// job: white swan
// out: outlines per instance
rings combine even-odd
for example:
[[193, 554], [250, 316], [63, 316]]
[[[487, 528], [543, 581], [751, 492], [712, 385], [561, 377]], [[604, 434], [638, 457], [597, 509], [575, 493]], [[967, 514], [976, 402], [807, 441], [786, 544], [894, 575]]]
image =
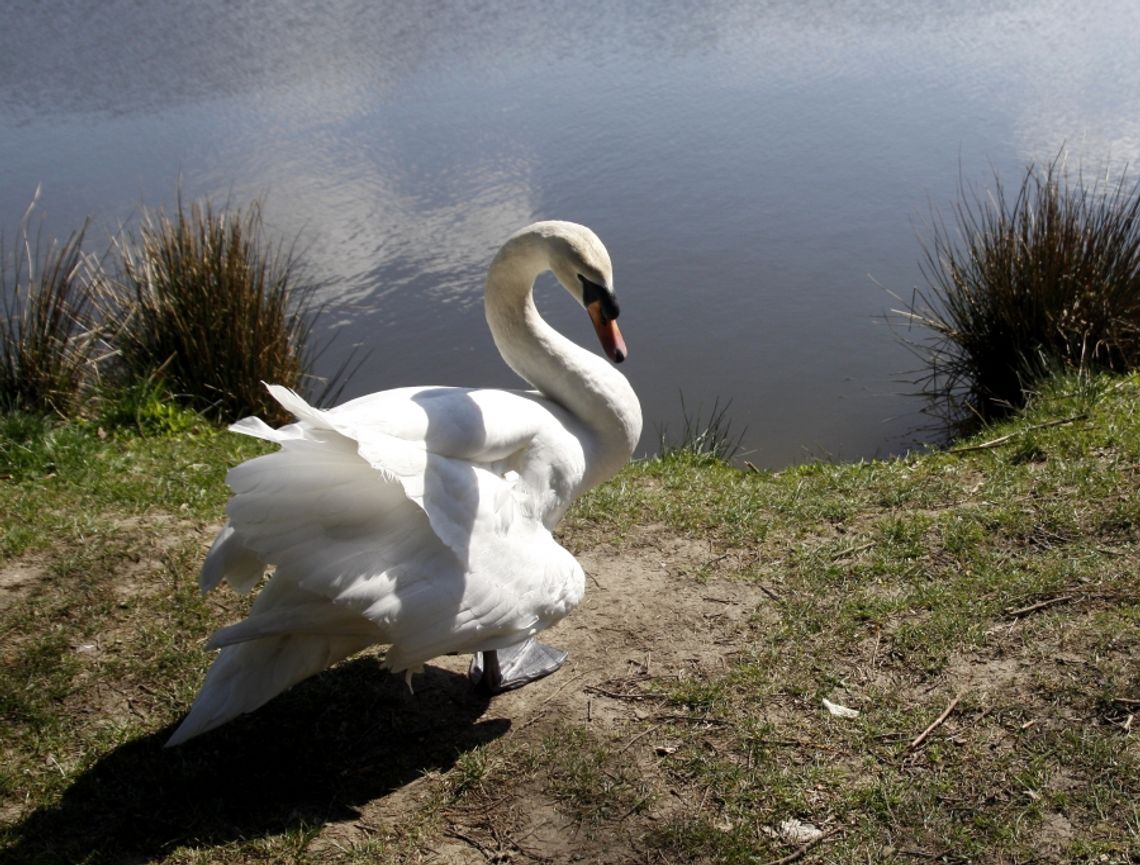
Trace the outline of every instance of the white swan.
[[616, 363], [626, 358], [608, 253], [593, 231], [570, 222], [548, 221], [530, 225], [509, 238], [490, 265], [485, 292], [486, 319], [506, 364], [537, 389], [529, 391], [432, 387], [402, 388], [360, 397], [330, 410], [316, 410], [287, 388], [269, 386], [274, 396], [298, 421], [275, 431], [255, 417], [238, 422], [230, 429], [278, 443], [280, 450], [236, 466], [226, 478], [233, 491], [227, 518], [202, 566], [201, 585], [206, 592], [225, 579], [238, 591], [250, 591], [270, 565], [276, 569], [257, 597], [247, 618], [214, 634], [208, 647], [221, 648], [189, 713], [167, 744], [173, 746], [264, 704], [287, 687], [372, 644], [388, 644], [385, 666], [409, 677], [428, 660], [446, 653], [478, 653], [471, 670], [496, 693], [557, 670], [566, 654], [537, 643], [532, 637], [574, 610], [584, 592], [584, 572], [572, 556], [550, 534], [576, 496], [614, 475], [629, 459], [642, 431], [641, 407], [626, 378], [601, 358], [556, 333], [539, 315], [531, 293], [536, 276], [548, 269], [589, 313], [605, 352]]

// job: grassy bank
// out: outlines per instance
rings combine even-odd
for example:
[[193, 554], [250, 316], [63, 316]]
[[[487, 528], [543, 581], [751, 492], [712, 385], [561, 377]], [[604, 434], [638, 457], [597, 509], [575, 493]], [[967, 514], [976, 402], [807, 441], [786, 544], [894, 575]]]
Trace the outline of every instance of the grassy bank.
[[8, 419], [2, 437], [0, 559], [0, 849], [10, 862], [780, 862], [791, 856], [814, 862], [1131, 862], [1140, 856], [1140, 613], [1140, 376], [1066, 382], [1034, 401], [1026, 414], [949, 452], [882, 462], [803, 466], [775, 474], [746, 472], [691, 454], [637, 463], [574, 507], [561, 535], [591, 573], [587, 603], [549, 639], [571, 648], [573, 662], [556, 676], [488, 703], [468, 691], [459, 658], [428, 669], [413, 696], [379, 670], [375, 656], [354, 659], [288, 693], [257, 713], [177, 750], [160, 747], [194, 695], [209, 659], [202, 642], [213, 629], [238, 617], [248, 599], [197, 593], [196, 570], [225, 503], [224, 468], [254, 453], [255, 444], [191, 420], [178, 436], [148, 436]]

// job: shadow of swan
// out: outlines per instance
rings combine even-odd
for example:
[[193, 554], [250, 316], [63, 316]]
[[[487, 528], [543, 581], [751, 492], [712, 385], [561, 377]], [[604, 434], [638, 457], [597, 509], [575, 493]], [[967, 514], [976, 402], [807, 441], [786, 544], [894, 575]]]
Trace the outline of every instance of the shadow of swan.
[[416, 694], [409, 694], [402, 678], [383, 673], [374, 657], [349, 661], [288, 691], [257, 711], [175, 749], [162, 748], [175, 725], [117, 747], [78, 777], [56, 805], [34, 812], [12, 830], [7, 862], [81, 862], [99, 865], [161, 858], [179, 845], [215, 845], [358, 816], [358, 806], [396, 790], [430, 770], [448, 770], [460, 754], [503, 735], [511, 725], [506, 719], [479, 721], [490, 700], [473, 689], [465, 676], [428, 666], [414, 681]]

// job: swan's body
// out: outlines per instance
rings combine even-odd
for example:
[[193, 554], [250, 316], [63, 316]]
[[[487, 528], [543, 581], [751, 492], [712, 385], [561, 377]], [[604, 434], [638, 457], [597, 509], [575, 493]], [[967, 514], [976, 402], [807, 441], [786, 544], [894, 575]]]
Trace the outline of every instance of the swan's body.
[[[536, 276], [548, 269], [589, 311], [606, 352], [616, 361], [624, 359], [608, 254], [592, 231], [569, 222], [543, 222], [525, 228], [507, 241], [488, 270], [485, 304], [488, 323], [503, 358], [535, 391], [423, 387], [376, 392], [326, 411], [314, 409], [289, 390], [271, 386], [273, 395], [298, 421], [275, 431], [254, 417], [235, 424], [233, 429], [281, 444], [280, 451], [239, 464], [226, 478], [234, 494], [227, 509], [228, 519], [202, 566], [203, 591], [226, 579], [237, 591], [251, 590], [270, 565], [276, 567], [245, 620], [215, 633], [209, 646], [222, 647], [189, 714], [168, 744], [177, 744], [260, 706], [285, 688], [372, 644], [389, 644], [385, 666], [408, 675], [445, 653], [487, 652], [497, 673], [496, 651], [518, 646], [571, 612], [584, 594], [584, 573], [572, 556], [550, 534], [576, 496], [613, 475], [629, 458], [642, 430], [639, 403], [624, 376], [602, 359], [558, 334], [538, 316], [531, 292]], [[560, 659], [528, 678], [557, 669]]]

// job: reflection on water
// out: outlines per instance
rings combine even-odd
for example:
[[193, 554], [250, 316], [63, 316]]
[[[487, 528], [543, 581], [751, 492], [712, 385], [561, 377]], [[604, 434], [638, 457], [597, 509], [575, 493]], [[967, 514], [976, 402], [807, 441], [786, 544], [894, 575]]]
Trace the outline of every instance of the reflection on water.
[[[513, 376], [497, 361], [478, 306], [484, 269], [500, 241], [532, 218], [581, 220], [596, 229], [613, 253], [631, 358], [625, 368], [646, 404], [648, 448], [658, 424], [679, 425], [679, 391], [690, 407], [728, 399], [758, 463], [775, 466], [822, 453], [848, 458], [900, 449], [920, 419], [898, 378], [914, 364], [880, 320], [893, 301], [878, 284], [907, 297], [919, 281], [917, 232], [929, 207], [952, 201], [960, 176], [985, 183], [992, 170], [1011, 177], [1029, 159], [1051, 159], [1064, 144], [1074, 162], [1115, 169], [1140, 157], [1139, 6], [1124, 0], [1078, 9], [1059, 2], [811, 2], [409, 3], [338, 0], [141, 4], [128, 0], [90, 3], [51, 1], [6, 11], [0, 36], [0, 224], [8, 235], [40, 181], [48, 229], [65, 235], [90, 215], [105, 233], [134, 217], [140, 204], [169, 206], [176, 192], [242, 203], [263, 195], [272, 229], [300, 242], [314, 275], [324, 282], [343, 341], [375, 346], [351, 393], [404, 383], [511, 385]], [[576, 340], [592, 341], [589, 325], [572, 303], [552, 292], [539, 305]]]

